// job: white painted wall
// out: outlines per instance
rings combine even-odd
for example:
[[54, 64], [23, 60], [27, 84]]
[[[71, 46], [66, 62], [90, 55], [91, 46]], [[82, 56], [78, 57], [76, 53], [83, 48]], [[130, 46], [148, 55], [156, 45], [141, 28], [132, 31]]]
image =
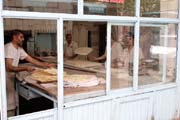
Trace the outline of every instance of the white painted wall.
[[[83, 105], [73, 107], [65, 108], [64, 113], [64, 120], [173, 120], [178, 117], [179, 113], [180, 115], [179, 109], [180, 111], [179, 104], [180, 103], [178, 100], [178, 106], [176, 102], [177, 96], [177, 91], [176, 87], [171, 89], [166, 89], [154, 92], [152, 92], [141, 94], [119, 98], [117, 98], [105, 101]], [[56, 117], [56, 109], [52, 110], [34, 113], [26, 115], [14, 117], [15, 118], [11, 118], [8, 120], [54, 120]]]

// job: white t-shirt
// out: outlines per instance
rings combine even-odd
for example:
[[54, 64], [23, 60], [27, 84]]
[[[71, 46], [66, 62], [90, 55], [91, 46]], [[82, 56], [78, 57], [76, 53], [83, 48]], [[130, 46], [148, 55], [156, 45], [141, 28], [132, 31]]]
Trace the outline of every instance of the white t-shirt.
[[[7, 108], [8, 110], [12, 110], [16, 108], [16, 104], [18, 104], [16, 100], [17, 99], [16, 96], [16, 92], [14, 86], [15, 86], [14, 83], [15, 73], [13, 72], [6, 72], [6, 84], [7, 82], [6, 86], [7, 90], [6, 88], [7, 92]], [[17, 48], [15, 48], [13, 44], [11, 42], [5, 45], [5, 58], [8, 58], [13, 59], [12, 65], [14, 66], [18, 66], [19, 62], [19, 58], [21, 60], [25, 59], [28, 55], [23, 49], [19, 47]]]
[[121, 56], [123, 52], [123, 49], [120, 43], [118, 42], [113, 42], [111, 48], [111, 62], [116, 59], [120, 57], [118, 56]]
[[75, 55], [74, 51], [76, 51], [74, 50], [78, 48], [78, 47], [77, 43], [74, 41], [71, 42], [69, 46], [68, 44], [65, 40], [64, 47], [64, 55], [70, 57], [74, 56]]
[[[12, 72], [7, 72], [6, 77], [6, 82], [7, 98], [7, 108], [8, 110], [12, 110], [16, 108], [16, 103], [19, 101], [16, 101], [16, 92], [14, 86], [15, 86], [14, 83], [15, 74]], [[25, 59], [28, 55], [23, 49], [19, 47], [20, 48], [15, 48], [13, 44], [11, 42], [5, 45], [5, 58], [8, 58], [13, 59], [12, 65], [14, 66], [18, 66], [19, 62], [19, 58], [21, 60]]]
[[[129, 51], [128, 48], [124, 49], [123, 54], [123, 56], [121, 58], [124, 63], [124, 67], [128, 69], [129, 63], [133, 63], [133, 59], [134, 55], [133, 56], [134, 52], [134, 48], [133, 48]], [[144, 58], [142, 53], [142, 49], [140, 47], [139, 50], [139, 60], [143, 59]]]
[[15, 48], [13, 44], [11, 42], [5, 45], [5, 58], [9, 58], [14, 60], [13, 61], [12, 65], [14, 66], [18, 66], [19, 62], [19, 60], [21, 60], [25, 59], [28, 55], [24, 50], [25, 49], [18, 47], [19, 48]]

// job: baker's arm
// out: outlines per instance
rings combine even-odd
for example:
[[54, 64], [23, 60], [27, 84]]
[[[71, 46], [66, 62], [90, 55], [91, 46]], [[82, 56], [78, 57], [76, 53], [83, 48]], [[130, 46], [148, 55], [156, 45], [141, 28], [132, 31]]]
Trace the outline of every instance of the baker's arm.
[[49, 63], [45, 62], [41, 62], [35, 59], [28, 55], [25, 59], [29, 62], [37, 66], [44, 67], [56, 67], [56, 64]]
[[9, 58], [5, 58], [6, 70], [10, 72], [14, 72], [25, 71], [32, 71], [35, 69], [33, 67], [29, 66], [17, 66], [17, 67], [12, 65], [13, 61], [13, 59]]

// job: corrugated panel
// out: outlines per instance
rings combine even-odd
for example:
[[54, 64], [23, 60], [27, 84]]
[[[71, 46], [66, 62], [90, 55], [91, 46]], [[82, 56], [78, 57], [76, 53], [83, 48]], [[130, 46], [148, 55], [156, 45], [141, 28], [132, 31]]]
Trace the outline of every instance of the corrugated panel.
[[[121, 98], [117, 98], [112, 100], [107, 101], [103, 101], [95, 103], [92, 103], [85, 105], [78, 106], [69, 108], [65, 108], [64, 113], [64, 120], [171, 120], [175, 117], [177, 105], [176, 102], [176, 98], [177, 92], [175, 88], [171, 89], [170, 89], [158, 91], [136, 95]], [[8, 119], [11, 120], [53, 120], [56, 116], [57, 109], [53, 109], [53, 110], [44, 111], [15, 117]]]
[[149, 94], [146, 95], [140, 95], [123, 98], [112, 100], [86, 105], [75, 107], [69, 108], [65, 110], [64, 115], [64, 120], [149, 120], [151, 119], [152, 109], [152, 98], [151, 100]]
[[177, 111], [176, 109], [176, 114], [175, 118], [179, 118], [178, 120], [180, 120], [180, 92], [180, 88], [178, 88], [176, 94], [176, 107]]
[[171, 119], [175, 118], [176, 110], [176, 105], [175, 101], [176, 97], [176, 89], [171, 89], [167, 90], [164, 90], [156, 92], [154, 102], [154, 119], [157, 120], [173, 120]]
[[152, 101], [151, 97], [147, 94], [148, 96], [141, 95], [128, 97], [126, 98], [122, 98], [115, 100], [112, 111], [114, 111], [114, 115], [113, 113], [112, 116], [111, 120], [149, 120], [151, 119], [152, 111]]
[[64, 120], [112, 120], [110, 119], [111, 107], [112, 101], [105, 101], [103, 102], [95, 103], [81, 106], [69, 108], [67, 109], [65, 109], [64, 114]]
[[57, 109], [51, 109], [53, 110], [48, 110], [40, 112], [37, 112], [29, 114], [17, 116], [9, 118], [8, 120], [55, 120], [57, 111]]

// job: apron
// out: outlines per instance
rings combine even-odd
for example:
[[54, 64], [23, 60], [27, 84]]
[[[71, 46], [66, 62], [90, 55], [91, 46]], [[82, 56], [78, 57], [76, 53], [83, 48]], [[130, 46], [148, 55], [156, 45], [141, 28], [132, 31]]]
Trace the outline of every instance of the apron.
[[16, 108], [16, 103], [17, 99], [15, 98], [17, 98], [15, 88], [15, 73], [11, 72], [6, 72], [6, 83], [7, 97], [7, 110], [12, 110]]

